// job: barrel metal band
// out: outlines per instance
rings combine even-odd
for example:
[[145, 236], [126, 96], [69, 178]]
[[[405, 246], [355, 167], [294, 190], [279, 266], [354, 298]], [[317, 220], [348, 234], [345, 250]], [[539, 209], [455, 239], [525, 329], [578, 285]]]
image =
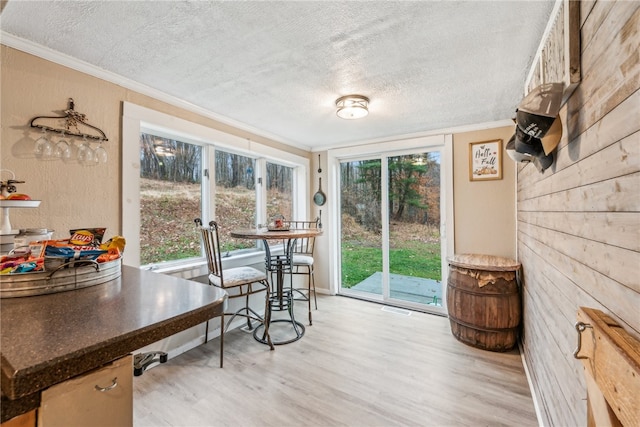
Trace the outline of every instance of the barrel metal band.
[[518, 326], [511, 327], [505, 328], [484, 328], [474, 324], [470, 324], [462, 321], [455, 317], [449, 314], [449, 318], [453, 320], [457, 323], [461, 325], [471, 329], [478, 330], [486, 332], [503, 332], [507, 331], [516, 330], [520, 327]]
[[518, 292], [517, 288], [515, 292], [495, 292], [477, 291], [469, 290], [451, 285], [448, 286], [453, 288], [457, 291], [462, 293], [469, 294], [476, 296], [502, 296], [519, 295], [519, 290]]

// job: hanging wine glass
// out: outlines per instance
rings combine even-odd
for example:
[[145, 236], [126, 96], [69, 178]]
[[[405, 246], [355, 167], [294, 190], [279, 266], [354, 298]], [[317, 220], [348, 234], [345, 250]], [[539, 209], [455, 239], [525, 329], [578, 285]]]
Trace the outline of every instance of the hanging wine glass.
[[106, 164], [107, 162], [107, 152], [105, 148], [103, 146], [103, 142], [102, 138], [99, 142], [99, 145], [95, 150], [94, 154], [95, 158], [95, 162], [98, 163]]
[[61, 134], [61, 139], [57, 142], [54, 153], [55, 157], [62, 159], [64, 161], [68, 161], [72, 155], [69, 143], [65, 140], [65, 133], [64, 130]]
[[35, 142], [35, 154], [37, 158], [44, 159], [49, 159], [53, 157], [54, 153], [53, 145], [52, 144], [47, 137], [46, 129], [42, 128], [42, 134]]
[[96, 149], [92, 150], [92, 154], [91, 158], [89, 162], [90, 165], [97, 165], [99, 164], [99, 160], [96, 154]]
[[82, 164], [92, 164], [94, 160], [94, 154], [93, 150], [89, 145], [85, 135], [81, 144], [78, 149], [77, 157], [79, 162]]

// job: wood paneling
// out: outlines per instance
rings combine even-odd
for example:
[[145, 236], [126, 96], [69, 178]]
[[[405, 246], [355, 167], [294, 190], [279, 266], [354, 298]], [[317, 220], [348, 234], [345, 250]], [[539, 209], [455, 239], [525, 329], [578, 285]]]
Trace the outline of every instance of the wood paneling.
[[[609, 9], [600, 26], [592, 28], [596, 31], [592, 41], [584, 46], [582, 54], [582, 64], [583, 80], [567, 103], [569, 114], [567, 128], [571, 136], [580, 134], [593, 125], [637, 90], [640, 77], [640, 67], [638, 43], [640, 23], [640, 2], [618, 1]], [[599, 8], [597, 3], [590, 16], [594, 19], [600, 18], [596, 12]], [[590, 39], [583, 27], [583, 39]]]
[[542, 174], [531, 165], [519, 165], [517, 182], [518, 260], [523, 264], [523, 348], [545, 425], [587, 425], [586, 387], [582, 366], [573, 356], [577, 338], [574, 327], [578, 306], [594, 307], [610, 315], [633, 334], [640, 336], [640, 68], [639, 54], [640, 2], [583, 1], [580, 6], [582, 51], [581, 56], [582, 80], [560, 112], [563, 123], [563, 136], [557, 152], [555, 164]]

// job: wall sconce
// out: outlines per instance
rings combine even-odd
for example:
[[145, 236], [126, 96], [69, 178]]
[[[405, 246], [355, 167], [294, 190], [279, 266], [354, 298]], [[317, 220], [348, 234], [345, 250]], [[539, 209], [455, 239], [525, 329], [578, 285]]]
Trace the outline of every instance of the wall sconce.
[[368, 114], [368, 106], [369, 100], [367, 97], [360, 95], [349, 95], [338, 98], [335, 102], [338, 108], [336, 112], [337, 116], [343, 119], [356, 119], [366, 117]]

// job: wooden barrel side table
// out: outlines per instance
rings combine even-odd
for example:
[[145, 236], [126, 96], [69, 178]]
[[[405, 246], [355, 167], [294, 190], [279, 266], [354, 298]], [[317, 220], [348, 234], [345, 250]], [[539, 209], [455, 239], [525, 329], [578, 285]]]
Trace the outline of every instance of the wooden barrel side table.
[[516, 345], [521, 319], [521, 297], [515, 273], [522, 267], [519, 262], [506, 258], [488, 255], [462, 254], [448, 258], [449, 272], [447, 287], [447, 306], [452, 334], [461, 342], [485, 350], [501, 352], [510, 350]]

